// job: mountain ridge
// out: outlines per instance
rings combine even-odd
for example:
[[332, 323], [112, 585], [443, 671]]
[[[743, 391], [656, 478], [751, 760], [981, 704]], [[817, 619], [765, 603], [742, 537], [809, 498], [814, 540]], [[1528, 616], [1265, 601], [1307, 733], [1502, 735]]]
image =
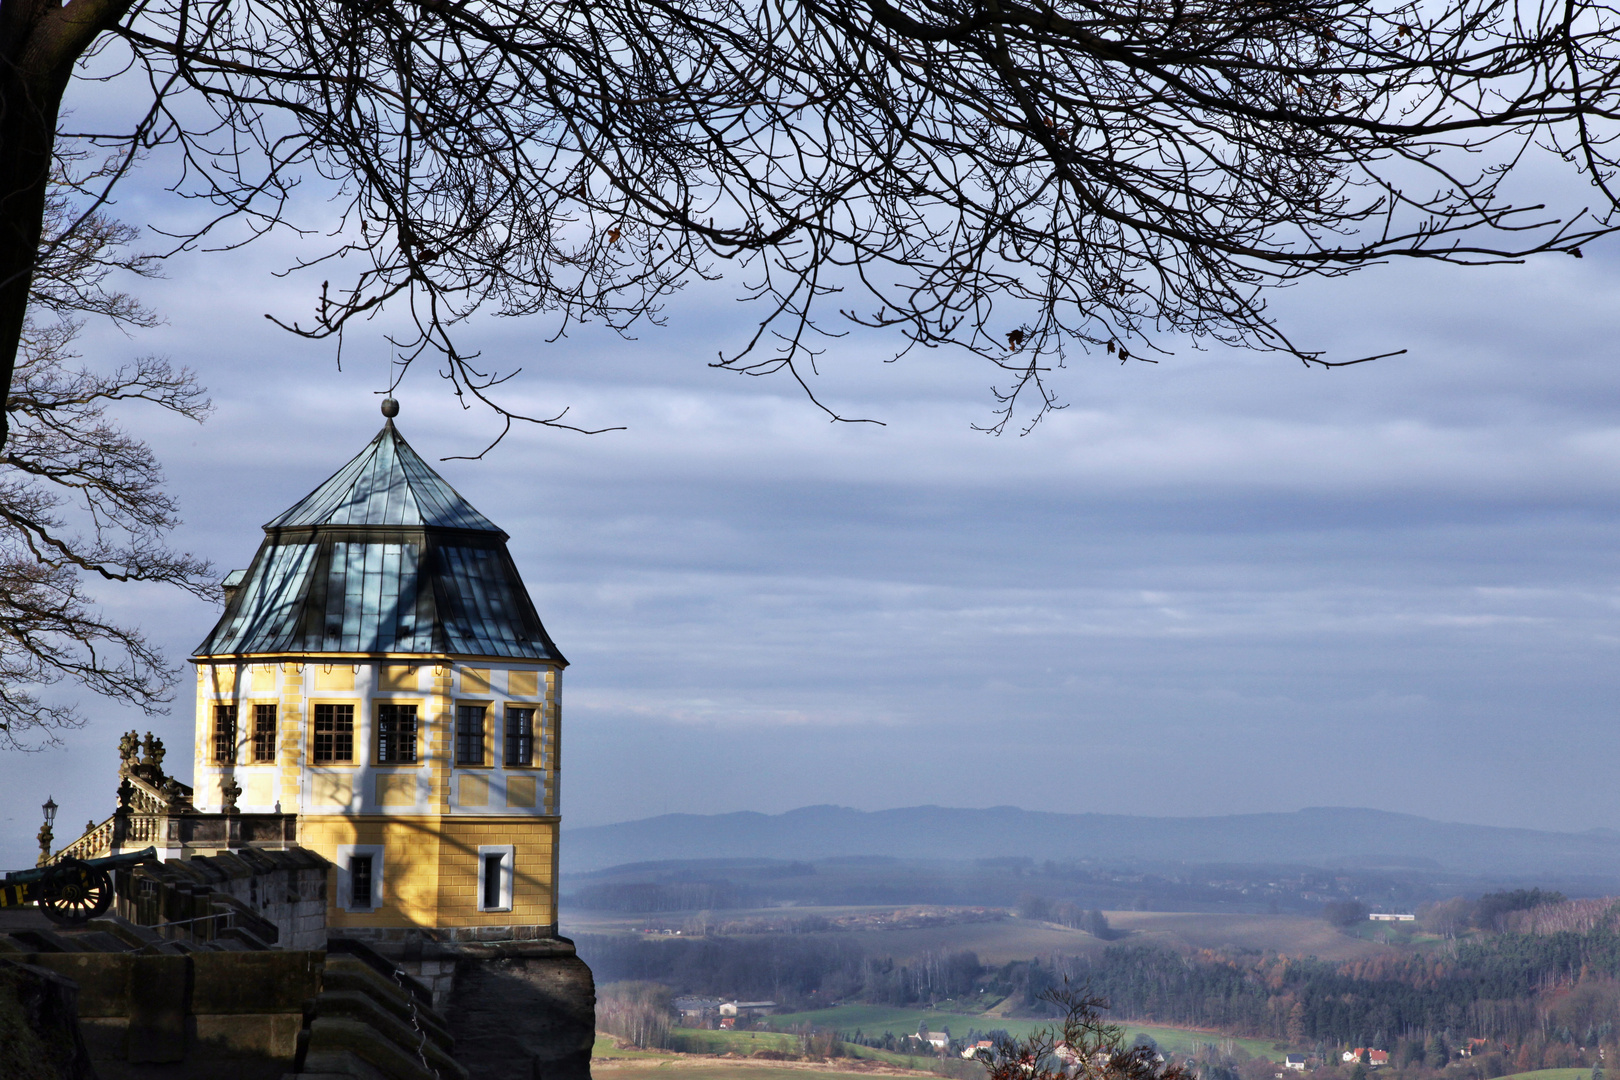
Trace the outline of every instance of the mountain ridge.
[[743, 858], [810, 859], [877, 855], [916, 859], [970, 859], [1011, 856], [1045, 859], [1200, 864], [1290, 864], [1331, 867], [1426, 869], [1478, 875], [1546, 875], [1620, 879], [1620, 832], [1600, 828], [1578, 833], [1437, 821], [1416, 815], [1356, 807], [1308, 807], [1296, 811], [1186, 817], [1032, 811], [1010, 806], [971, 809], [926, 805], [868, 812], [822, 803], [773, 814], [747, 810], [714, 815], [668, 814], [626, 822], [565, 830], [560, 853], [567, 872], [582, 872], [628, 863], [676, 859]]

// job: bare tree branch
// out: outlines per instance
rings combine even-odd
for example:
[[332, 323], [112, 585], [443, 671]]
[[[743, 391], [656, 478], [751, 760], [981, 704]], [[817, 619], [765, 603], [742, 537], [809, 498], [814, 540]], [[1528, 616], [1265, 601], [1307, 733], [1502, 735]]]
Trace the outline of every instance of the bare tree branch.
[[[113, 153], [115, 180], [142, 154], [165, 146], [179, 164], [173, 190], [215, 208], [205, 224], [173, 238], [174, 249], [241, 243], [276, 227], [299, 228], [309, 251], [291, 269], [329, 272], [309, 315], [275, 320], [301, 336], [338, 339], [391, 306], [407, 313], [411, 330], [394, 341], [407, 365], [429, 357], [465, 403], [489, 406], [502, 420], [568, 427], [557, 413], [520, 416], [503, 407], [499, 388], [517, 365], [480, 363], [456, 346], [457, 326], [476, 311], [551, 318], [551, 335], [592, 320], [622, 331], [657, 321], [673, 292], [732, 263], [760, 314], [757, 334], [716, 366], [747, 374], [786, 373], [808, 388], [819, 342], [852, 323], [897, 334], [897, 353], [949, 345], [980, 354], [1000, 379], [993, 432], [1020, 415], [1024, 430], [1059, 403], [1051, 374], [1078, 350], [1144, 360], [1183, 337], [1282, 352], [1312, 366], [1343, 366], [1373, 357], [1330, 358], [1291, 337], [1266, 308], [1270, 290], [1400, 259], [1476, 265], [1579, 252], [1616, 228], [1614, 171], [1620, 84], [1616, 9], [1601, 0], [1254, 0], [469, 0], [155, 0], [123, 9], [108, 0], [84, 9], [104, 21], [91, 50], [130, 91], [143, 84], [150, 104], [129, 130], [70, 132], [75, 141]], [[1593, 204], [1556, 206], [1532, 184], [1529, 162], [1553, 162], [1587, 181]], [[302, 218], [297, 187], [313, 181], [342, 223], [318, 236]], [[32, 190], [28, 173], [0, 124], [0, 192]]]
[[96, 213], [73, 215], [66, 188], [58, 187], [48, 199], [48, 225], [70, 231], [70, 235], [47, 233], [47, 254], [34, 278], [36, 308], [56, 315], [54, 321], [24, 326], [21, 355], [5, 405], [12, 431], [0, 459], [0, 747], [31, 749], [83, 721], [79, 710], [48, 689], [66, 679], [102, 696], [158, 712], [168, 701], [176, 671], [139, 630], [106, 620], [85, 590], [84, 580], [170, 583], [205, 599], [216, 599], [218, 588], [208, 562], [167, 548], [165, 538], [179, 523], [177, 503], [163, 488], [164, 475], [150, 448], [108, 417], [112, 406], [137, 400], [200, 422], [212, 408], [191, 372], [154, 357], [141, 358], [109, 374], [71, 367], [79, 313], [102, 315], [129, 326], [151, 326], [156, 317], [127, 294], [109, 289], [107, 277], [115, 268], [150, 274], [150, 260], [121, 250], [135, 231]]

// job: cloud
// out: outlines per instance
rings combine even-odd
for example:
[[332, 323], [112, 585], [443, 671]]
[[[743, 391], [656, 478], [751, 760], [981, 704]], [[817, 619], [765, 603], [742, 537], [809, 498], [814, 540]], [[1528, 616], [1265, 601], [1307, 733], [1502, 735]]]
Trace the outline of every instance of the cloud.
[[[1607, 748], [1618, 675], [1620, 387], [1613, 375], [1620, 265], [1603, 251], [1482, 272], [1408, 266], [1291, 290], [1276, 306], [1304, 340], [1346, 356], [1408, 346], [1407, 357], [1326, 373], [1277, 358], [1186, 346], [1154, 367], [1079, 355], [1055, 379], [1069, 405], [1025, 438], [975, 433], [994, 405], [984, 362], [936, 349], [886, 364], [894, 342], [860, 332], [831, 345], [813, 385], [840, 409], [887, 425], [831, 425], [784, 379], [742, 379], [706, 367], [719, 349], [733, 349], [750, 314], [721, 288], [696, 288], [669, 307], [670, 326], [627, 341], [589, 326], [552, 345], [530, 321], [476, 319], [466, 341], [504, 369], [525, 368], [509, 387], [514, 405], [630, 430], [592, 437], [521, 429], [482, 461], [440, 465], [450, 482], [512, 535], [511, 548], [549, 629], [573, 664], [564, 681], [567, 820], [578, 825], [670, 811], [774, 810], [830, 801], [865, 808], [924, 803], [1155, 813], [1238, 813], [1336, 802], [1498, 824], [1582, 830], [1620, 817]], [[288, 238], [271, 247], [177, 260], [169, 280], [140, 288], [170, 324], [133, 342], [110, 332], [86, 338], [92, 364], [153, 350], [200, 369], [221, 408], [202, 429], [129, 412], [129, 426], [156, 444], [187, 517], [177, 541], [230, 569], [248, 564], [266, 522], [356, 453], [380, 425], [375, 396], [387, 373], [386, 319], [352, 334], [340, 373], [330, 351], [273, 329], [263, 312], [296, 313], [312, 294], [307, 281], [270, 276], [298, 247]], [[73, 822], [111, 810], [117, 732], [143, 722], [109, 703], [87, 702], [94, 723], [57, 753], [0, 759], [1, 813], [27, 823], [49, 793]], [[403, 386], [401, 430], [428, 459], [478, 451], [493, 433], [488, 414], [461, 409], [425, 367]], [[216, 612], [185, 597], [98, 586], [97, 594], [181, 656], [209, 630]], [[173, 748], [189, 738], [189, 702], [156, 725]], [[29, 835], [12, 834], [0, 855], [30, 863]]]

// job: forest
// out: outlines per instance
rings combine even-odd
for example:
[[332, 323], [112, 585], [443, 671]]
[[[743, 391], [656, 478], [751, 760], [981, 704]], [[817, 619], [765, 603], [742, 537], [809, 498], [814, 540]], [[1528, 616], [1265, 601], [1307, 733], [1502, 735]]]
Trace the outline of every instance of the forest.
[[629, 979], [664, 984], [678, 993], [763, 998], [798, 1007], [847, 1001], [897, 1005], [936, 1003], [984, 993], [1015, 998], [1020, 1016], [1043, 1016], [1042, 993], [1069, 978], [1110, 1001], [1113, 1017], [1269, 1038], [1326, 1057], [1334, 1046], [1389, 1048], [1398, 1065], [1418, 1066], [1446, 1047], [1453, 1053], [1475, 1039], [1481, 1076], [1514, 1069], [1596, 1065], [1600, 1048], [1614, 1047], [1620, 1017], [1620, 904], [1555, 904], [1534, 922], [1484, 903], [1472, 916], [1488, 928], [1435, 945], [1371, 959], [1337, 962], [1240, 950], [1206, 950], [1188, 954], [1124, 939], [1089, 957], [1049, 955], [992, 967], [970, 952], [928, 954], [901, 962], [845, 939], [834, 941], [815, 934], [716, 936], [689, 940], [582, 934], [578, 944], [602, 981]]

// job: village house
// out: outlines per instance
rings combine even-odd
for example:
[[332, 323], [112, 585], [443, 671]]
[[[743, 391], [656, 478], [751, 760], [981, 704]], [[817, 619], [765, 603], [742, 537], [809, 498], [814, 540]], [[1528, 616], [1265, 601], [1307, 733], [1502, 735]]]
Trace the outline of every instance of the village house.
[[1367, 1057], [1367, 1063], [1374, 1068], [1385, 1066], [1389, 1064], [1389, 1055], [1387, 1051], [1367, 1048], [1354, 1048], [1343, 1053], [1342, 1060], [1346, 1063], [1353, 1063], [1359, 1061], [1365, 1053]]

